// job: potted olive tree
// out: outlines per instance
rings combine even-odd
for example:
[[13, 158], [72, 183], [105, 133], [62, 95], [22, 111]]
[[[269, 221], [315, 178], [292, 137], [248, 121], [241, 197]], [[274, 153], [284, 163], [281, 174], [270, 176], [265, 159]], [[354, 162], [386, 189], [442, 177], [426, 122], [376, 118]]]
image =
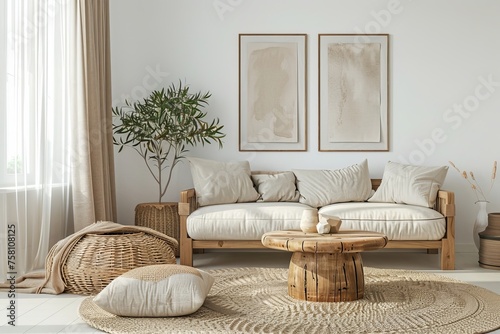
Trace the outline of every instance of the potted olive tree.
[[167, 192], [172, 176], [172, 172], [178, 163], [184, 158], [189, 146], [203, 145], [213, 142], [218, 143], [222, 148], [222, 138], [226, 135], [221, 132], [223, 125], [219, 125], [219, 119], [215, 119], [209, 122], [205, 121], [206, 113], [202, 109], [207, 106], [210, 93], [191, 93], [188, 86], [179, 81], [179, 85], [171, 84], [168, 88], [154, 91], [142, 101], [131, 103], [126, 101], [125, 106], [113, 108], [113, 143], [119, 146], [119, 153], [125, 147], [129, 147], [135, 150], [143, 159], [158, 188], [158, 202], [138, 204], [135, 210], [135, 224], [152, 228], [179, 240], [179, 226], [177, 202], [161, 202]]

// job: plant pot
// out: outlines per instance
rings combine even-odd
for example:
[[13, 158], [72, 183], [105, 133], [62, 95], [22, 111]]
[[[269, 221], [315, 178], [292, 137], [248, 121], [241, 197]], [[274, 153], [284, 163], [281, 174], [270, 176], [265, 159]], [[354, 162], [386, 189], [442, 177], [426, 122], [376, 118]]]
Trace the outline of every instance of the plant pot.
[[[179, 242], [180, 238], [180, 225], [178, 211], [178, 202], [163, 202], [161, 203], [141, 203], [136, 206], [135, 211], [135, 225], [148, 227], [162, 233], [174, 238]], [[174, 251], [177, 258], [179, 255], [179, 247], [176, 247]]]

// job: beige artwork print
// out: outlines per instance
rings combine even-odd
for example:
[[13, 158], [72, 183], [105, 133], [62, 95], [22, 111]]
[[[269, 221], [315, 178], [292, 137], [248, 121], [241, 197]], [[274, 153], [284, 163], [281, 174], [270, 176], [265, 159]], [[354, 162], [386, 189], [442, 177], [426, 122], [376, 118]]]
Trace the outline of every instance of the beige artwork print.
[[328, 44], [328, 126], [329, 142], [345, 143], [350, 142], [381, 142], [381, 101], [380, 56], [381, 45], [377, 43], [360, 44], [356, 43]]
[[297, 43], [250, 43], [248, 53], [248, 117], [247, 122], [248, 142], [261, 143], [298, 142], [298, 99], [297, 94], [298, 74]]

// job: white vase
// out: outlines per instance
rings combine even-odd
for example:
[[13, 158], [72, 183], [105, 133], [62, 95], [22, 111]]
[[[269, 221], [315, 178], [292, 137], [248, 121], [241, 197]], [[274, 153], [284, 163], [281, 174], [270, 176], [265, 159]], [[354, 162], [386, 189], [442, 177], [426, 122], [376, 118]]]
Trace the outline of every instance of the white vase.
[[306, 233], [316, 233], [317, 231], [316, 225], [318, 224], [318, 210], [314, 208], [310, 208], [312, 209], [304, 209], [301, 220], [300, 225], [301, 230]]
[[485, 230], [488, 225], [487, 201], [478, 201], [475, 203], [479, 206], [478, 211], [473, 228], [473, 238], [477, 249], [479, 250], [480, 246], [480, 239], [478, 234], [483, 231]]

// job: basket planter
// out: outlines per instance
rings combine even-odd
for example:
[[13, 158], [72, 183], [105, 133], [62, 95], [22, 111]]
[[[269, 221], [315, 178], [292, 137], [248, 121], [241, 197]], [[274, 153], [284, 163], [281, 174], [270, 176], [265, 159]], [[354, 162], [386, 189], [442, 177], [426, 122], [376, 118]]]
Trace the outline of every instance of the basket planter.
[[500, 270], [500, 213], [488, 213], [488, 225], [484, 231], [479, 234], [480, 239], [479, 262], [479, 266], [489, 269], [493, 269]]
[[110, 283], [113, 279], [134, 268], [150, 265], [161, 264], [175, 264], [176, 261], [172, 247], [164, 240], [153, 235], [142, 232], [135, 232], [131, 233], [97, 234], [87, 234], [75, 244], [62, 268], [62, 275], [66, 287], [64, 292], [87, 295], [93, 295], [98, 293]]
[[[148, 227], [173, 238], [179, 242], [180, 236], [179, 228], [178, 202], [166, 202], [164, 203], [142, 203], [137, 205], [135, 209], [135, 225]], [[179, 257], [179, 247], [175, 247], [175, 256]]]

